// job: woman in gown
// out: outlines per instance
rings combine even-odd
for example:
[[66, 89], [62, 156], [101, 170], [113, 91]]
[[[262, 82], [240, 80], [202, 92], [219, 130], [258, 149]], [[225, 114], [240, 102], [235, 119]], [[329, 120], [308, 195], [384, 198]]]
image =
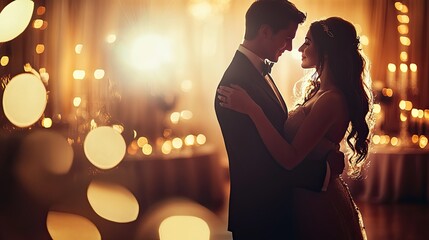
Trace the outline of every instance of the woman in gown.
[[[230, 86], [221, 86], [218, 91], [222, 106], [248, 115], [255, 124], [261, 137], [269, 151], [278, 162], [287, 169], [291, 169], [298, 165], [304, 158], [324, 138], [338, 145], [344, 139], [349, 149], [349, 167], [353, 173], [358, 173], [367, 156], [370, 130], [372, 125], [372, 96], [366, 62], [359, 48], [359, 40], [354, 27], [349, 21], [336, 17], [326, 19], [312, 23], [303, 44], [299, 49], [302, 54], [302, 68], [315, 68], [315, 72], [303, 92], [300, 102], [294, 110], [290, 112], [288, 119], [285, 123], [285, 132], [284, 136], [277, 132], [265, 115], [263, 111], [249, 96], [243, 89], [236, 85]], [[360, 213], [350, 194], [346, 185], [340, 176], [332, 176], [326, 192], [313, 192], [297, 188], [294, 194], [296, 211], [295, 218], [297, 233], [300, 239], [367, 239]]]

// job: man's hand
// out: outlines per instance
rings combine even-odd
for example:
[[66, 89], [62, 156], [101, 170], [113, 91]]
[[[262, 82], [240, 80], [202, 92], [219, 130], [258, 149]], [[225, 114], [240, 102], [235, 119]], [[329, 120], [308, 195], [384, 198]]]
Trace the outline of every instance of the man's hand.
[[344, 153], [343, 153], [337, 149], [333, 149], [327, 153], [327, 160], [329, 164], [331, 172], [331, 178], [337, 177], [337, 176], [341, 175], [345, 167], [344, 156], [345, 158]]

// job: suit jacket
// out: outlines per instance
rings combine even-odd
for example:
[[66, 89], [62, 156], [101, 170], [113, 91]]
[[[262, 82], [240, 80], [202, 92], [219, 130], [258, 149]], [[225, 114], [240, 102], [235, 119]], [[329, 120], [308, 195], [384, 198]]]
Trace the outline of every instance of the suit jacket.
[[[246, 115], [221, 107], [217, 98], [215, 98], [215, 110], [222, 132], [229, 160], [230, 186], [229, 217], [228, 230], [233, 231], [280, 231], [292, 235], [293, 225], [291, 218], [292, 187], [302, 187], [316, 191], [321, 191], [326, 172], [326, 162], [306, 159], [291, 171], [284, 169], [270, 154], [263, 142], [252, 120]], [[283, 127], [287, 117], [271, 88], [263, 77], [244, 54], [237, 51], [221, 80], [219, 85], [237, 84], [244, 88], [247, 92], [262, 109], [278, 132], [284, 134]]]

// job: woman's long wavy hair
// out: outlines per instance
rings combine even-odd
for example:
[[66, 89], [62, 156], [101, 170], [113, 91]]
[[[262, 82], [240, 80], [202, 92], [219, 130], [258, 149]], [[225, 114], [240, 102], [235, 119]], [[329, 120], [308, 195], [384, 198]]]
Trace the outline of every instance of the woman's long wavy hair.
[[333, 78], [333, 84], [343, 92], [346, 99], [350, 118], [350, 124], [346, 136], [346, 141], [349, 148], [349, 175], [354, 176], [359, 176], [361, 168], [368, 154], [370, 133], [374, 123], [374, 119], [372, 110], [373, 100], [373, 96], [371, 88], [371, 79], [369, 73], [367, 62], [362, 52], [359, 48], [360, 43], [355, 28], [350, 22], [338, 17], [332, 17], [325, 20], [317, 21], [312, 23], [309, 30], [318, 53], [320, 60], [315, 73], [303, 93], [301, 103], [304, 103], [313, 97], [320, 87], [320, 77], [327, 61], [328, 64], [328, 70]]

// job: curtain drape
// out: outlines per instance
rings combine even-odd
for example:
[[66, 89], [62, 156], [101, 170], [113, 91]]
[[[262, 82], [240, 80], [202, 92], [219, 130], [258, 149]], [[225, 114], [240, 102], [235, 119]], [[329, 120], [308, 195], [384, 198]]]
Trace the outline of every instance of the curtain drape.
[[[194, 117], [176, 126], [178, 131], [193, 133], [204, 132], [215, 145], [221, 146], [223, 142], [212, 105], [217, 84], [244, 35], [244, 15], [253, 0], [147, 0], [143, 1], [137, 0], [35, 0], [35, 9], [40, 6], [46, 6], [46, 13], [40, 16], [34, 13], [33, 20], [39, 18], [48, 22], [46, 30], [35, 29], [30, 25], [21, 36], [0, 46], [0, 54], [9, 56], [11, 60], [7, 66], [0, 66], [0, 76], [14, 75], [22, 71], [23, 65], [28, 62], [35, 68], [45, 68], [50, 73], [48, 115], [62, 114], [64, 121], [74, 115], [73, 98], [79, 95], [86, 99], [86, 104], [91, 113], [97, 112], [104, 103], [100, 99], [100, 86], [110, 86], [109, 93], [115, 102], [108, 105], [110, 113], [132, 128], [140, 128], [143, 132], [166, 127], [172, 127], [169, 118], [170, 112], [190, 110]], [[299, 28], [294, 44], [294, 49], [300, 47], [311, 21], [332, 16], [340, 16], [358, 25], [360, 33], [368, 37], [369, 43], [364, 49], [371, 61], [373, 80], [386, 84], [387, 63], [399, 64], [400, 49], [397, 14], [394, 0], [363, 1], [335, 0], [302, 0], [293, 2], [307, 14], [307, 21]], [[416, 108], [429, 109], [429, 49], [426, 41], [429, 37], [429, 3], [424, 0], [402, 1], [408, 6], [410, 19], [408, 35], [412, 42], [408, 49], [408, 63], [416, 63], [418, 67], [418, 93], [414, 97], [413, 102]], [[131, 53], [124, 54], [131, 46], [131, 39], [145, 33], [156, 34], [169, 42], [171, 59], [156, 72], [140, 73], [133, 70], [125, 63]], [[273, 75], [288, 105], [293, 102], [292, 91], [293, 84], [303, 75], [299, 58], [287, 53], [273, 68]], [[84, 81], [73, 79], [74, 70], [85, 70], [86, 75]], [[105, 75], [101, 82], [93, 78], [96, 69], [104, 69]], [[39, 43], [45, 43], [45, 53], [34, 54], [34, 46]], [[106, 43], [106, 35], [116, 33], [116, 41], [112, 44]], [[82, 53], [76, 53], [75, 47], [82, 43]], [[143, 54], [138, 62], [152, 59]], [[0, 3], [3, 8], [10, 1]]]

